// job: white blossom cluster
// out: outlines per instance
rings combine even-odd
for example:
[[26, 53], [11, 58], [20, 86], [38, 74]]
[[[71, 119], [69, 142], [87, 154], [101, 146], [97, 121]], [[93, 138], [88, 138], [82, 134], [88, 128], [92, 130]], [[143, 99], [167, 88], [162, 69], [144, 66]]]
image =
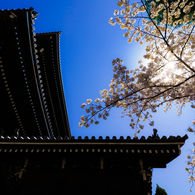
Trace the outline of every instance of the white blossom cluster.
[[[193, 149], [192, 152], [192, 154], [187, 156], [188, 159], [187, 164], [189, 167], [190, 165], [190, 168], [188, 167], [185, 168], [188, 173], [189, 173], [189, 177], [188, 179], [189, 183], [193, 183], [191, 184], [193, 185], [195, 181], [195, 175], [194, 177], [195, 171], [195, 149]], [[192, 192], [191, 188], [190, 191]], [[195, 147], [195, 142], [194, 145]]]
[[[106, 120], [112, 107], [123, 108], [122, 115], [130, 117], [130, 127], [136, 130], [135, 137], [144, 127], [143, 122], [148, 121], [149, 125], [153, 126], [152, 114], [156, 112], [159, 106], [164, 105], [165, 107], [164, 112], [168, 111], [174, 104], [178, 109], [178, 115], [182, 114], [182, 109], [187, 102], [191, 103], [191, 107], [195, 109], [195, 34], [194, 30], [195, 26], [195, 13], [190, 9], [194, 7], [194, 1], [182, 0], [175, 0], [169, 5], [169, 0], [149, 0], [150, 6], [144, 1], [131, 3], [126, 0], [120, 0], [117, 4], [121, 10], [114, 10], [114, 18], [110, 18], [109, 23], [112, 25], [119, 24], [122, 29], [127, 29], [123, 36], [128, 38], [130, 44], [133, 40], [141, 45], [146, 42], [146, 52], [142, 57], [148, 60], [148, 64], [144, 65], [141, 59], [139, 62], [139, 67], [133, 70], [129, 70], [123, 65], [123, 61], [118, 58], [112, 62], [113, 68], [113, 78], [109, 86], [109, 90], [105, 89], [100, 91], [101, 99], [98, 98], [93, 102], [90, 98], [80, 106], [87, 112], [86, 116], [82, 116], [79, 126], [83, 126], [88, 127], [92, 124], [99, 124], [99, 118]], [[189, 159], [188, 164], [191, 168], [185, 168], [190, 175], [189, 180], [190, 182], [194, 181], [193, 170], [195, 166], [195, 159], [192, 155]], [[167, 69], [170, 63], [174, 64], [174, 69]], [[193, 128], [189, 127], [188, 132], [195, 132]], [[158, 20], [158, 16], [161, 16], [160, 23]], [[192, 151], [194, 156], [195, 150]], [[195, 126], [195, 121], [192, 122]]]

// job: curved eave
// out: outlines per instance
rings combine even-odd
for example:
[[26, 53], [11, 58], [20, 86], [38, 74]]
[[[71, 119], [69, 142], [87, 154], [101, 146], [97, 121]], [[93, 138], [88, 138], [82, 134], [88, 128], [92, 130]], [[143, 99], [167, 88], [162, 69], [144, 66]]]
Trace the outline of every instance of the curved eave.
[[68, 136], [69, 137], [71, 136], [69, 123], [67, 110], [66, 105], [64, 92], [62, 79], [61, 72], [60, 58], [59, 49], [59, 38], [60, 32], [53, 32], [51, 33], [37, 33], [36, 36], [38, 43], [39, 57], [42, 68], [42, 72], [45, 72], [44, 75], [42, 73], [44, 83], [42, 84], [44, 85], [46, 90], [45, 91], [47, 94], [47, 101], [50, 101], [50, 112], [53, 118], [53, 126], [55, 126], [54, 131], [54, 135]]
[[81, 155], [84, 155], [90, 157], [93, 155], [108, 158], [115, 158], [117, 154], [117, 156], [123, 158], [133, 158], [138, 160], [142, 159], [146, 167], [161, 168], [166, 167], [167, 162], [168, 163], [180, 155], [180, 149], [184, 144], [188, 136], [180, 137], [172, 137], [171, 141], [168, 137], [166, 140], [164, 139], [143, 140], [139, 139], [120, 139], [116, 140], [114, 139], [106, 140], [98, 139], [94, 140], [84, 139], [68, 139], [68, 137], [62, 138], [59, 137], [51, 139], [47, 137], [30, 137], [32, 138], [27, 137], [23, 138], [21, 137], [15, 138], [17, 137], [4, 137], [0, 136], [0, 154], [3, 155], [9, 154], [28, 155], [52, 155], [61, 157], [65, 155], [66, 157], [77, 158]]
[[[6, 73], [2, 74], [1, 82], [7, 82], [5, 88], [1, 85], [1, 98], [3, 98], [7, 101], [1, 101], [1, 118], [5, 132], [3, 133], [11, 135], [15, 134], [14, 130], [18, 129], [22, 130], [22, 134], [35, 135], [42, 135], [39, 128], [42, 128], [44, 136], [47, 133], [46, 128], [44, 121], [44, 114], [43, 109], [41, 112], [42, 102], [40, 92], [39, 83], [39, 79], [36, 70], [37, 61], [36, 60], [36, 46], [34, 38], [33, 28], [32, 24], [35, 17], [36, 17], [36, 13], [34, 13], [33, 9], [23, 10], [6, 10], [0, 12], [0, 21], [1, 19], [0, 27], [1, 41], [0, 43], [1, 49], [0, 53], [1, 57], [1, 65], [0, 70]], [[4, 116], [3, 112], [4, 113], [8, 113], [9, 115]]]
[[64, 88], [62, 80], [62, 74], [61, 67], [60, 58], [60, 54], [59, 41], [60, 37], [59, 37], [61, 33], [58, 33], [57, 36], [57, 42], [56, 40], [57, 44], [56, 46], [58, 49], [58, 60], [59, 66], [58, 64], [59, 72], [59, 82], [61, 91], [62, 99], [61, 99], [63, 107], [64, 107], [65, 117], [65, 121], [64, 125], [66, 126], [66, 131], [65, 129], [66, 133], [64, 134], [70, 137], [71, 137], [71, 134], [69, 122], [67, 109], [65, 95]]

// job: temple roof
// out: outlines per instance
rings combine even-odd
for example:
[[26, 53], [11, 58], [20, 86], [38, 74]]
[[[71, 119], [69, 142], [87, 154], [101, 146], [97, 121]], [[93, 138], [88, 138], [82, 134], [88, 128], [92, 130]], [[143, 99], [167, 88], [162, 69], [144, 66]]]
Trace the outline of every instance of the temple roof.
[[168, 138], [164, 136], [162, 138], [149, 136], [148, 138], [142, 137], [139, 139], [135, 138], [131, 139], [129, 135], [125, 138], [121, 136], [118, 140], [115, 136], [111, 138], [107, 136], [104, 140], [101, 136], [96, 139], [94, 136], [90, 138], [86, 137], [83, 139], [79, 136], [76, 140], [75, 137], [68, 138], [67, 136], [63, 138], [59, 136], [59, 137], [50, 139], [48, 136], [42, 137], [37, 137], [33, 136], [30, 138], [26, 136], [24, 137], [18, 136], [20, 137], [11, 136], [13, 137], [5, 136], [6, 137], [0, 136], [0, 153], [3, 155], [13, 153], [31, 155], [38, 155], [42, 154], [47, 155], [71, 156], [72, 159], [76, 158], [80, 155], [88, 155], [86, 156], [95, 155], [106, 156], [107, 158], [110, 154], [110, 158], [117, 154], [117, 156], [132, 158], [132, 157], [136, 159], [142, 158], [144, 162], [154, 168], [159, 167], [166, 167], [167, 162], [168, 163], [180, 155], [180, 147], [184, 146], [185, 140], [189, 137], [186, 135], [182, 137], [178, 136], [177, 137], [171, 136]]
[[60, 32], [53, 32], [49, 33], [35, 34], [34, 29], [34, 21], [36, 18], [37, 13], [31, 7], [30, 9], [6, 10], [0, 11], [0, 93], [0, 130], [2, 135], [12, 135], [19, 129], [22, 136], [28, 135], [30, 136], [34, 135], [39, 136], [46, 135], [51, 138], [57, 136], [70, 136], [70, 130], [66, 106], [62, 81], [59, 48], [59, 38]]
[[156, 137], [150, 136], [147, 137], [143, 136], [140, 139], [136, 138], [132, 138], [129, 136], [128, 136], [125, 138], [124, 136], [120, 136], [120, 138], [118, 138], [115, 136], [111, 137], [107, 136], [104, 138], [101, 136], [97, 137], [93, 136], [90, 138], [87, 136], [86, 135], [83, 139], [81, 136], [78, 136], [78, 138], [75, 138], [75, 136], [71, 136], [70, 139], [68, 136], [62, 137], [60, 136], [51, 138], [47, 136], [41, 137], [43, 136], [37, 136], [39, 137], [34, 136], [28, 137], [30, 136], [23, 136], [25, 137], [19, 136], [0, 136], [0, 141], [19, 142], [17, 141], [28, 142], [32, 142], [34, 141], [42, 143], [45, 142], [71, 142], [77, 142], [79, 143], [86, 142], [86, 141], [90, 143], [103, 142], [103, 143], [110, 142], [120, 142], [128, 143], [126, 142], [137, 143], [161, 143], [166, 142], [166, 143], [185, 142], [185, 141], [188, 137], [186, 133], [183, 137], [179, 136], [170, 136], [168, 137], [164, 136], [160, 138], [157, 135]]

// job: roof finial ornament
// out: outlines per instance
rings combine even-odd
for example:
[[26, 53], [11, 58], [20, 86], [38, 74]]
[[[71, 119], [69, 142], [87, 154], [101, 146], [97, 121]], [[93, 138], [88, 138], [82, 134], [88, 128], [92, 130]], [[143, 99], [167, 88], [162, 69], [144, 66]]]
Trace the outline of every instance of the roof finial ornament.
[[159, 137], [157, 133], [158, 131], [158, 130], [154, 128], [153, 131], [153, 133], [152, 138], [155, 139], [155, 138]]

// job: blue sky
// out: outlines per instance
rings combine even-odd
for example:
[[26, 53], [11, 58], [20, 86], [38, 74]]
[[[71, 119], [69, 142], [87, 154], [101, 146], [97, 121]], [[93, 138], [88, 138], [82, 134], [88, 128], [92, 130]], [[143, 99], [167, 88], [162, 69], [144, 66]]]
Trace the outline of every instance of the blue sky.
[[[120, 118], [120, 109], [115, 109], [110, 113], [110, 117], [105, 121], [100, 121], [100, 125], [94, 125], [89, 128], [81, 127], [77, 127], [80, 120], [80, 116], [85, 114], [83, 109], [79, 106], [89, 98], [94, 99], [100, 96], [99, 91], [108, 87], [109, 83], [112, 78], [112, 60], [118, 57], [124, 60], [126, 66], [130, 69], [138, 67], [138, 61], [144, 53], [144, 48], [135, 43], [128, 44], [127, 39], [123, 37], [123, 30], [118, 26], [112, 26], [107, 23], [116, 8], [117, 0], [57, 0], [53, 1], [49, 0], [7, 0], [1, 2], [1, 9], [7, 9], [28, 8], [33, 7], [39, 14], [35, 23], [35, 33], [43, 32], [62, 31], [60, 44], [62, 73], [69, 119], [72, 135], [76, 137], [80, 135], [85, 136], [117, 136], [117, 137], [130, 135], [132, 138], [134, 132], [129, 126], [129, 118]], [[186, 157], [192, 148], [192, 144], [195, 137], [192, 133], [186, 143], [182, 150], [182, 154], [176, 159], [167, 165], [167, 169], [153, 169], [153, 195], [157, 184], [165, 189], [169, 195], [184, 195], [193, 194], [189, 192], [190, 185], [187, 180], [188, 175], [185, 169], [187, 160]], [[155, 126], [158, 131], [159, 136], [181, 135], [182, 136], [187, 133], [186, 129], [191, 125], [194, 118], [194, 110], [187, 106], [183, 110], [183, 114], [178, 117], [175, 107], [165, 114], [162, 107], [154, 116]], [[145, 124], [146, 127], [140, 135], [148, 136], [153, 133], [153, 128]]]

